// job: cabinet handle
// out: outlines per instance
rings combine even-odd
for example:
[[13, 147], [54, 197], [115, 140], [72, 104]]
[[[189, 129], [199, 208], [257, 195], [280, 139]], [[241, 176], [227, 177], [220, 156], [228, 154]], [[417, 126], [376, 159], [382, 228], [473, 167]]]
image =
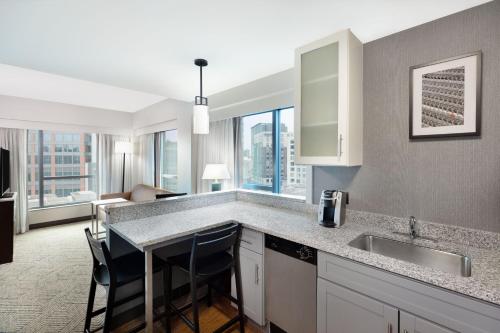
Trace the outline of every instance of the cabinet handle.
[[259, 265], [257, 264], [255, 264], [255, 284], [258, 285], [259, 283]]
[[342, 134], [339, 134], [338, 147], [338, 154], [339, 160], [342, 154]]
[[391, 322], [390, 324], [389, 322], [388, 325], [387, 332], [389, 333], [393, 333], [392, 326]]

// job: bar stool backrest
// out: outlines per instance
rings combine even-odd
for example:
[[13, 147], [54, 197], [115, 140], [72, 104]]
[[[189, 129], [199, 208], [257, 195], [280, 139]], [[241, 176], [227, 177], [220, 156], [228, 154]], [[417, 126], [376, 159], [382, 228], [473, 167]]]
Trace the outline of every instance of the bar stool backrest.
[[241, 226], [236, 223], [231, 223], [221, 227], [215, 228], [206, 232], [194, 234], [191, 256], [191, 267], [194, 268], [198, 259], [226, 251], [233, 247], [233, 253], [237, 253], [238, 251], [241, 234]]
[[89, 245], [93, 258], [94, 268], [94, 272], [100, 264], [106, 268], [111, 279], [115, 276], [113, 271], [111, 255], [106, 244], [104, 240], [98, 240], [94, 239], [88, 227], [87, 229], [86, 227], [85, 232]]

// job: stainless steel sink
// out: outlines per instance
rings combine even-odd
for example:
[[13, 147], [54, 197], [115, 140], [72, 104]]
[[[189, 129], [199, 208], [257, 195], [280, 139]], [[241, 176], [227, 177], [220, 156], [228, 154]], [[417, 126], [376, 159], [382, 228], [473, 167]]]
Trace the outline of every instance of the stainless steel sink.
[[409, 262], [438, 269], [450, 273], [466, 277], [471, 277], [471, 259], [466, 256], [438, 250], [414, 244], [377, 236], [366, 234], [359, 236], [348, 244], [352, 247]]

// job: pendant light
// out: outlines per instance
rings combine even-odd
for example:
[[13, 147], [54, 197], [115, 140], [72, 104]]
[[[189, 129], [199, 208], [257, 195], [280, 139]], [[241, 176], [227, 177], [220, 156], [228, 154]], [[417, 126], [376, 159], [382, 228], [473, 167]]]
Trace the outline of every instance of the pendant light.
[[195, 59], [194, 64], [200, 67], [200, 95], [195, 97], [195, 103], [193, 111], [193, 134], [209, 134], [209, 124], [208, 103], [208, 99], [202, 95], [202, 68], [208, 65], [207, 60], [203, 59]]

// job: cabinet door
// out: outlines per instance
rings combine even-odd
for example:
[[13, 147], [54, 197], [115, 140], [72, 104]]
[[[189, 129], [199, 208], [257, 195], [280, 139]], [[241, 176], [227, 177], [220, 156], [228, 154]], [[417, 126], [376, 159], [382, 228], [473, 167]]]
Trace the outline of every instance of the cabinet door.
[[397, 333], [398, 325], [398, 310], [385, 304], [363, 295], [320, 278], [318, 280], [317, 333]]
[[[240, 262], [242, 278], [243, 299], [245, 315], [261, 326], [265, 325], [264, 310], [264, 298], [263, 263], [263, 256], [259, 254], [242, 247], [240, 247]], [[234, 276], [233, 274], [232, 283], [232, 295], [235, 296], [236, 292], [234, 280]]]
[[297, 55], [300, 66], [300, 151], [302, 157], [327, 157], [338, 156], [339, 152], [339, 58], [340, 41], [335, 41], [326, 45], [310, 50], [306, 48], [301, 54]]
[[448, 329], [426, 320], [408, 313], [400, 311], [400, 328], [399, 332], [402, 333], [452, 333], [456, 332]]
[[296, 49], [295, 56], [295, 164], [355, 166], [362, 164], [362, 134], [363, 130], [362, 111], [362, 43], [348, 30], [344, 30], [322, 39]]

